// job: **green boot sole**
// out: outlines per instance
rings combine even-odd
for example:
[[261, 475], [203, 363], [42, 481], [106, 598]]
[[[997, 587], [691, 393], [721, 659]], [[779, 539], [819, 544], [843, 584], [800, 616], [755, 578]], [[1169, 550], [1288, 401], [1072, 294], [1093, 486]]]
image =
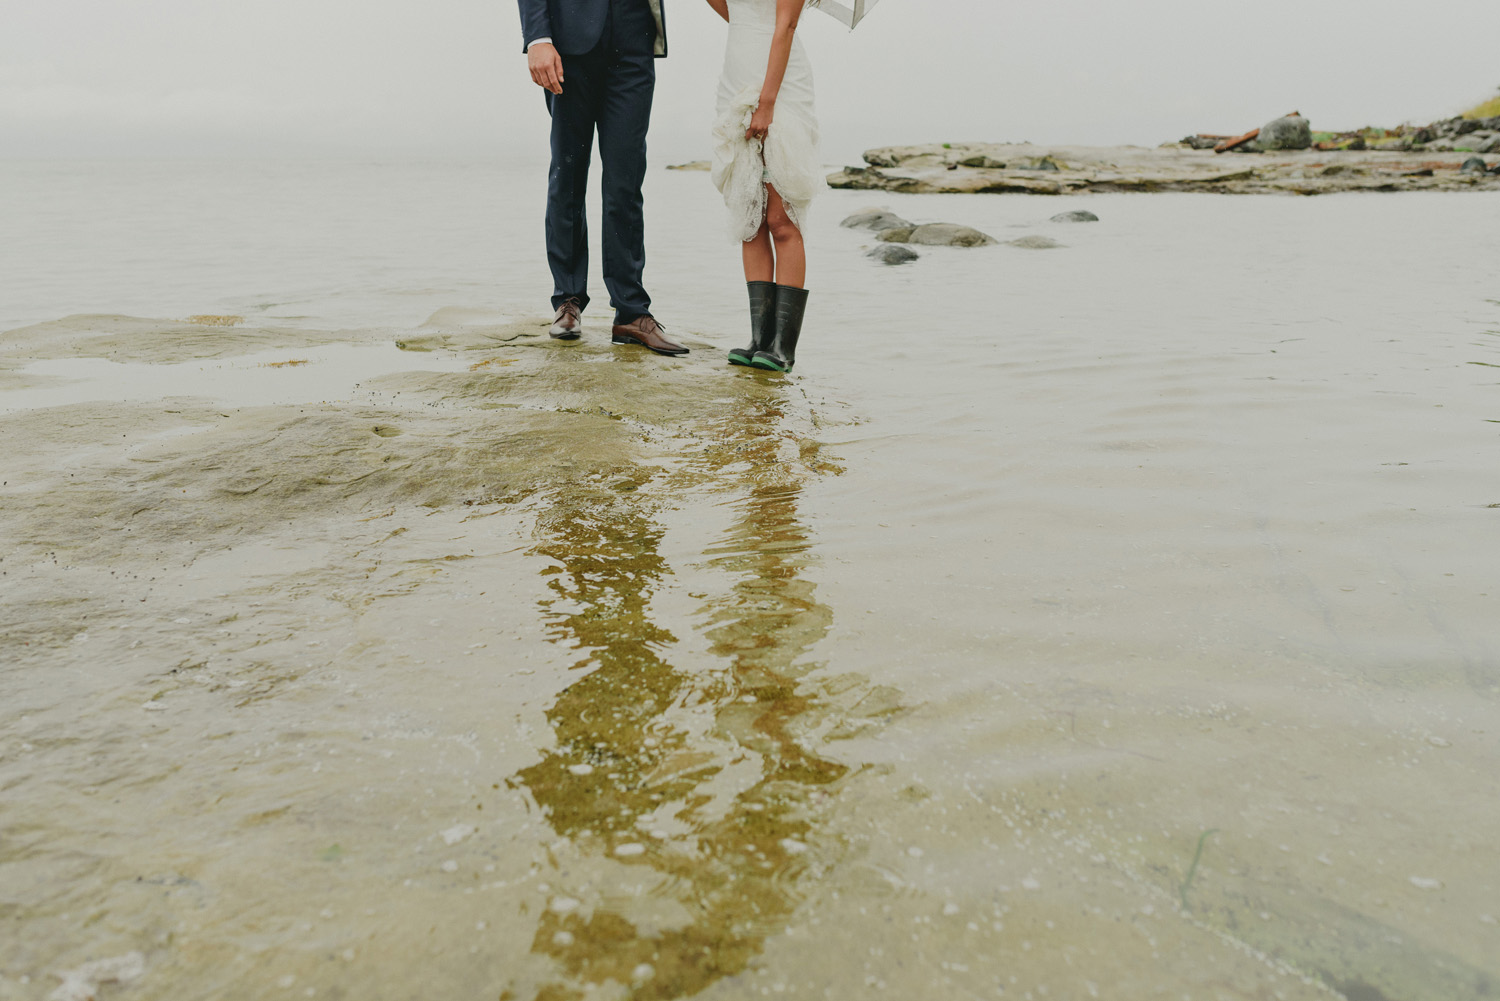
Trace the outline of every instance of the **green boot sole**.
[[760, 355], [758, 355], [752, 359], [750, 363], [753, 367], [764, 370], [784, 373], [790, 371], [790, 367], [784, 367], [771, 360]]

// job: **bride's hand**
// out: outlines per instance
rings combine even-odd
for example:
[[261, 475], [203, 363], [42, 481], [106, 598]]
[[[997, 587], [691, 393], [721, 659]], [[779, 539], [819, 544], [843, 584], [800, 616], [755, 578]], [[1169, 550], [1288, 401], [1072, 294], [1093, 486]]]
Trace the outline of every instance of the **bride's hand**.
[[759, 140], [763, 142], [767, 135], [774, 116], [774, 103], [769, 104], [762, 102], [757, 105], [744, 137], [749, 141]]

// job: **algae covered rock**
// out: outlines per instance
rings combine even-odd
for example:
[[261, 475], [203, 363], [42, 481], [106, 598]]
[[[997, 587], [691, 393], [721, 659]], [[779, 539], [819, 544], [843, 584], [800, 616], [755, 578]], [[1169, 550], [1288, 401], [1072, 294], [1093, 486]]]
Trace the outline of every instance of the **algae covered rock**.
[[934, 246], [972, 247], [995, 245], [997, 241], [992, 237], [973, 228], [956, 224], [940, 223], [932, 223], [916, 227], [905, 242], [921, 245]]
[[1058, 214], [1051, 217], [1050, 221], [1056, 223], [1072, 223], [1099, 222], [1099, 217], [1088, 210], [1075, 210]]

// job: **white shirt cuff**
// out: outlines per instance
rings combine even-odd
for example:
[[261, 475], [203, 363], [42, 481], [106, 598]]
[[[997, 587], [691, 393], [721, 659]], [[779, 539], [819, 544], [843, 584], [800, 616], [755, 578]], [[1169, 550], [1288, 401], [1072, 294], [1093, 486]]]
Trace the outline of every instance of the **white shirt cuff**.
[[532, 40], [528, 45], [528, 51], [531, 46], [542, 43], [553, 44], [553, 39], [549, 36], [544, 36]]

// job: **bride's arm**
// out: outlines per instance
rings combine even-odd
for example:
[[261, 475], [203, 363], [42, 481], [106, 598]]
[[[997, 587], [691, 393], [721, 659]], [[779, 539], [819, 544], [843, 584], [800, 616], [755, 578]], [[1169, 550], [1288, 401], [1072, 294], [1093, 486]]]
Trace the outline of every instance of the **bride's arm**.
[[708, 4], [727, 22], [729, 19], [729, 13], [727, 4], [728, 0], [707, 0]]
[[777, 0], [776, 24], [771, 46], [766, 75], [758, 105], [746, 134], [748, 138], [764, 138], [773, 119], [775, 105], [790, 58], [793, 41], [805, 0]]

